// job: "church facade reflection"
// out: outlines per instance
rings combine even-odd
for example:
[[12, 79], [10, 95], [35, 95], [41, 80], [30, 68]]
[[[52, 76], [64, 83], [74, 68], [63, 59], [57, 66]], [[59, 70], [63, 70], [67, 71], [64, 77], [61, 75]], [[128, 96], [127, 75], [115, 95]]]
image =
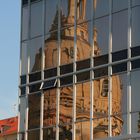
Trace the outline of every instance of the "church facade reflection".
[[[109, 13], [109, 1], [91, 0], [57, 0], [59, 1], [43, 0], [40, 1], [34, 0], [29, 3], [25, 0], [22, 1], [23, 8], [28, 8], [29, 17], [30, 23], [34, 17], [34, 13], [41, 9], [43, 18], [39, 25], [43, 28], [42, 34], [35, 28], [36, 37], [31, 38], [32, 33], [31, 29], [28, 33], [30, 37], [22, 41], [25, 43], [26, 51], [24, 55], [21, 55], [21, 69], [22, 73], [20, 77], [21, 80], [20, 85], [20, 94], [20, 117], [19, 134], [18, 139], [35, 140], [81, 140], [85, 139], [88, 140], [101, 138], [106, 139], [114, 136], [119, 138], [126, 135], [129, 129], [131, 129], [128, 121], [131, 117], [131, 112], [128, 107], [131, 98], [129, 98], [130, 91], [128, 87], [130, 86], [128, 80], [131, 80], [130, 70], [131, 64], [126, 60], [128, 49], [122, 49], [113, 52], [111, 48], [115, 46], [110, 45], [111, 42], [110, 33], [105, 31], [111, 29], [108, 24], [110, 23], [103, 19], [110, 19], [116, 13]], [[137, 119], [130, 120], [135, 124], [134, 128], [139, 134], [139, 111], [135, 109], [135, 105], [133, 110], [136, 114], [132, 114]], [[131, 11], [132, 7], [128, 7], [128, 1], [123, 10]], [[114, 5], [111, 10], [116, 10]], [[24, 59], [25, 54], [27, 56], [27, 60]], [[27, 62], [27, 70], [24, 68]], [[21, 102], [23, 98], [27, 102]], [[115, 0], [111, 2], [115, 5]], [[104, 35], [108, 33], [108, 38]], [[43, 7], [46, 9], [44, 14]], [[36, 27], [36, 24], [31, 25]], [[55, 7], [54, 11], [51, 9]], [[131, 51], [134, 52], [135, 48]], [[50, 7], [50, 12], [48, 9]]]

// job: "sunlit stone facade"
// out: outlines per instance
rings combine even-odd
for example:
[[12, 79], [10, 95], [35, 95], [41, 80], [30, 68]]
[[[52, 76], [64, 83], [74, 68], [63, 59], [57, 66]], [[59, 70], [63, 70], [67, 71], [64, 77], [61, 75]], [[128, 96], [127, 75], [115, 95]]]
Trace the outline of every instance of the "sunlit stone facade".
[[138, 140], [140, 136], [139, 134], [140, 126], [140, 118], [139, 114], [140, 110], [139, 96], [140, 74], [139, 70], [140, 66], [140, 38], [139, 40], [140, 30], [139, 26], [140, 19], [139, 15], [140, 7], [140, 0], [22, 0], [21, 29], [20, 81], [19, 86], [19, 131], [18, 140], [76, 140], [117, 139], [129, 139]]

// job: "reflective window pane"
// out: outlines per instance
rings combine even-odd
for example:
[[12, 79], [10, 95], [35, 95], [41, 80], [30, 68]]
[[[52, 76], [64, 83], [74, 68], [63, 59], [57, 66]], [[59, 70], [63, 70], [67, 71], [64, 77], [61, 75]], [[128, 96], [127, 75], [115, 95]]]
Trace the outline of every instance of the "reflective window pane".
[[132, 46], [135, 47], [140, 45], [140, 38], [139, 40], [140, 32], [140, 27], [139, 29], [140, 21], [139, 15], [140, 11], [140, 6], [139, 6], [132, 8]]
[[27, 104], [26, 97], [20, 97], [20, 124], [19, 131], [21, 132], [25, 130], [25, 122], [26, 112]]
[[23, 75], [27, 73], [28, 59], [27, 60], [28, 56], [27, 54], [28, 50], [27, 52], [28, 43], [27, 42], [23, 42], [21, 45], [21, 52], [22, 50], [21, 57], [21, 75]]
[[87, 140], [90, 140], [90, 122], [89, 121], [86, 121], [82, 122], [77, 122], [76, 125], [76, 140], [85, 140], [83, 139]]
[[37, 84], [30, 85], [29, 88], [29, 93], [37, 92], [40, 91], [41, 83], [37, 83]]
[[134, 60], [131, 62], [132, 68], [133, 69], [135, 69], [140, 68], [140, 59], [136, 59], [138, 60]]
[[35, 73], [29, 74], [29, 82], [33, 82], [39, 80], [41, 80], [41, 72], [37, 72]]
[[127, 63], [125, 62], [123, 63], [117, 64], [112, 66], [112, 72], [113, 74], [127, 71]]
[[21, 95], [25, 95], [26, 93], [26, 86], [20, 88], [20, 93]]
[[39, 128], [40, 126], [40, 109], [41, 95], [40, 93], [36, 94], [33, 94], [29, 95], [28, 104], [29, 108], [28, 119], [28, 129]]
[[67, 85], [71, 85], [73, 82], [73, 76], [66, 76], [68, 77], [64, 77], [60, 78], [60, 85], [62, 86]]
[[42, 28], [43, 26], [43, 22], [42, 24], [43, 19], [42, 21], [43, 15], [43, 5], [42, 1], [40, 2], [39, 2], [31, 4], [31, 38], [39, 35], [43, 34]]
[[72, 113], [73, 99], [73, 90], [72, 86], [66, 87], [68, 86], [60, 88], [60, 113], [59, 111], [60, 117], [60, 124], [71, 123], [72, 121]]
[[[95, 46], [96, 44], [97, 48], [95, 55], [96, 53], [96, 56], [106, 54], [108, 53], [108, 48], [109, 32], [109, 18], [108, 16], [106, 17], [100, 18], [95, 20], [95, 27], [94, 27], [96, 31], [95, 33], [97, 34], [94, 35], [95, 39], [93, 40], [96, 42]], [[105, 1], [107, 0], [103, 0]]]
[[54, 127], [49, 127], [51, 128], [43, 129], [43, 140], [55, 140], [56, 136], [56, 128]]
[[76, 85], [76, 119], [79, 120], [85, 120], [90, 119], [90, 84], [88, 81], [87, 83], [83, 83], [79, 84]]
[[32, 39], [30, 42], [30, 49], [29, 47], [30, 51], [29, 54], [30, 52], [30, 72], [33, 72], [41, 70], [41, 66], [42, 54], [42, 42], [41, 38], [35, 38], [37, 39]]
[[95, 16], [97, 17], [101, 17], [109, 14], [109, 1], [107, 0], [94, 0], [94, 3], [95, 7], [94, 5], [95, 11]]
[[115, 13], [113, 15], [113, 19], [112, 23], [113, 21], [112, 25], [113, 23], [112, 27], [113, 25], [112, 34], [112, 40], [113, 52], [116, 51], [123, 50], [121, 49], [126, 49], [127, 47], [127, 42], [128, 38], [127, 40], [128, 20], [128, 11], [126, 10], [121, 12]]
[[20, 76], [20, 84], [23, 85], [21, 84], [26, 84], [26, 75], [22, 75], [24, 76]]
[[127, 8], [128, 8], [128, 0], [113, 0], [113, 12], [117, 12], [121, 10], [123, 10]]
[[44, 111], [43, 126], [46, 127], [51, 126], [56, 124], [56, 89], [52, 89], [44, 91]]
[[51, 68], [53, 69], [48, 69], [44, 71], [44, 76], [45, 80], [47, 78], [53, 77], [57, 75], [57, 68]]
[[131, 72], [131, 90], [132, 94], [130, 95], [132, 95], [131, 100], [131, 104], [132, 112], [138, 111], [139, 113], [140, 109], [140, 105], [139, 102], [140, 96], [139, 92], [140, 88], [140, 71], [135, 71]]
[[73, 126], [69, 125], [64, 126], [66, 125], [61, 125], [59, 128], [59, 140], [72, 140], [72, 127]]
[[45, 11], [46, 9], [45, 14], [45, 32], [46, 34], [52, 31], [57, 29], [58, 13], [57, 9], [58, 5], [57, 6], [58, 2], [59, 1], [46, 0]]
[[138, 0], [132, 0], [132, 6], [136, 6], [140, 5], [140, 1]]
[[24, 40], [28, 39], [28, 18], [29, 14], [28, 11], [29, 13], [28, 6], [25, 7], [23, 7], [22, 11], [23, 9], [22, 14], [22, 40]]
[[34, 131], [29, 131], [28, 134], [28, 140], [39, 140], [40, 134], [40, 130], [36, 130]]

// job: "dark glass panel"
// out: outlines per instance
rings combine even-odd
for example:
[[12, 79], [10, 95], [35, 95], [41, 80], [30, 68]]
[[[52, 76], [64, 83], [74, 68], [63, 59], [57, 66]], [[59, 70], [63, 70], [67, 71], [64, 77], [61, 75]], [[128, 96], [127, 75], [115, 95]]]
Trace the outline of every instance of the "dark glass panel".
[[29, 87], [29, 91], [30, 93], [40, 91], [41, 83], [36, 83], [38, 84], [34, 84], [30, 86]]
[[40, 109], [41, 95], [40, 93], [36, 93], [38, 94], [33, 94], [29, 95], [28, 103], [29, 107], [28, 120], [28, 129], [39, 128], [40, 126]]
[[44, 77], [45, 79], [48, 78], [52, 77], [57, 76], [57, 68], [53, 68], [51, 69], [45, 70], [44, 73]]
[[39, 80], [41, 80], [41, 72], [37, 72], [35, 73], [29, 74], [29, 82], [33, 82]]
[[55, 140], [56, 138], [56, 128], [54, 127], [50, 127], [52, 128], [43, 129], [43, 140]]
[[66, 76], [68, 77], [64, 77], [60, 78], [60, 84], [61, 86], [71, 84], [73, 83], [73, 76]]
[[132, 69], [135, 69], [140, 68], [140, 59], [136, 60], [134, 60], [131, 62], [132, 66]]
[[140, 54], [140, 46], [135, 47], [131, 48], [131, 55], [132, 57], [139, 56]]
[[87, 60], [78, 61], [77, 64], [77, 70], [82, 70], [83, 69], [90, 68], [90, 59], [85, 59]]
[[31, 2], [40, 1], [42, 0], [31, 0]]
[[139, 6], [140, 5], [140, 1], [138, 0], [132, 0], [132, 6]]
[[22, 0], [22, 5], [24, 5], [28, 4], [28, 0]]
[[76, 125], [76, 140], [90, 140], [90, 121], [86, 121], [82, 122], [77, 122]]
[[44, 113], [43, 122], [43, 126], [46, 127], [51, 126], [56, 124], [56, 89], [52, 89], [44, 91]]
[[98, 66], [101, 65], [109, 63], [108, 62], [108, 55], [100, 55], [102, 56], [98, 56], [94, 58], [94, 66]]
[[72, 140], [72, 126], [71, 125], [68, 125], [64, 126], [60, 126], [59, 129], [59, 139], [62, 140]]
[[72, 63], [70, 64], [60, 66], [60, 74], [64, 74], [68, 73], [73, 72], [73, 64]]
[[20, 75], [20, 81], [21, 85], [24, 84], [26, 84], [26, 75], [22, 75], [21, 77]]
[[72, 113], [73, 99], [73, 90], [72, 86], [70, 86], [66, 87], [68, 86], [60, 88], [60, 113], [59, 111], [60, 117], [60, 124], [62, 124], [71, 123], [72, 121]]
[[125, 62], [123, 63], [122, 63], [115, 65], [112, 66], [112, 72], [113, 74], [116, 73], [127, 71], [127, 63]]
[[90, 119], [90, 83], [88, 82], [84, 83], [81, 83], [76, 85], [76, 120], [85, 120]]
[[86, 72], [79, 73], [75, 76], [77, 76], [77, 82], [85, 81], [90, 79], [90, 71]]
[[45, 81], [42, 87], [43, 90], [52, 89], [50, 88], [55, 88], [57, 83], [57, 80], [55, 79], [53, 80]]
[[19, 133], [19, 140], [25, 140], [25, 133]]
[[35, 130], [33, 131], [29, 131], [28, 134], [28, 140], [39, 140], [40, 136], [40, 130]]
[[26, 86], [20, 88], [21, 91], [21, 95], [25, 95], [26, 93]]
[[127, 59], [127, 50], [126, 49], [121, 51], [115, 52], [113, 52], [112, 55], [112, 59], [113, 63], [115, 61], [124, 60], [122, 59]]
[[94, 70], [94, 76], [95, 78], [105, 76], [109, 75], [108, 74], [108, 68], [106, 67], [102, 67], [104, 68], [101, 68]]

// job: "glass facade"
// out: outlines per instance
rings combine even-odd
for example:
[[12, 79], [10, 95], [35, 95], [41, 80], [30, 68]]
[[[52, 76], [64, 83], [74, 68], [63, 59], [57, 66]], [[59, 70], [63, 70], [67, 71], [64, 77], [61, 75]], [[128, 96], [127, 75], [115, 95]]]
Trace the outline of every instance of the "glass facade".
[[140, 29], [139, 25], [140, 21], [140, 0], [22, 0], [21, 13], [21, 43], [19, 93], [19, 130], [18, 140], [94, 140], [98, 139], [109, 140], [140, 140], [140, 105], [139, 101], [140, 97], [140, 37]]

